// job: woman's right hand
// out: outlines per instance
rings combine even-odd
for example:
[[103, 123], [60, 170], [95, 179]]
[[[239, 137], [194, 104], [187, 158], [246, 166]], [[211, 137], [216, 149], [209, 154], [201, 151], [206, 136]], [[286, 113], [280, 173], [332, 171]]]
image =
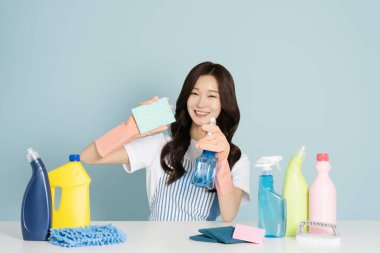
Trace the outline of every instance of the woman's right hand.
[[[129, 158], [126, 150], [122, 147], [126, 144], [138, 138], [145, 136], [154, 134], [163, 131], [167, 129], [166, 125], [159, 127], [143, 134], [140, 134], [136, 123], [133, 116], [131, 115], [128, 120], [122, 123], [92, 143], [83, 150], [81, 154], [81, 160], [87, 163], [96, 164], [129, 163]], [[141, 106], [147, 105], [152, 103], [160, 99], [156, 96], [151, 99], [140, 103]]]

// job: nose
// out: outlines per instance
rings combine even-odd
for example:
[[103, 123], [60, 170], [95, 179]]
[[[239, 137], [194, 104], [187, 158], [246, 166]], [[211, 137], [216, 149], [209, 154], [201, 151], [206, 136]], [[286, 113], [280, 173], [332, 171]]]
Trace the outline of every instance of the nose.
[[197, 107], [202, 108], [202, 107], [206, 107], [207, 105], [207, 98], [204, 96], [198, 96]]

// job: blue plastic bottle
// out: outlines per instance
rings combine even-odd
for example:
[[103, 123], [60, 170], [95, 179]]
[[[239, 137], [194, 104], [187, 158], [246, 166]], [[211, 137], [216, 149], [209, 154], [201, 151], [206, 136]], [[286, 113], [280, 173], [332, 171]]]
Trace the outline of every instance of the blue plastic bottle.
[[[194, 173], [192, 179], [192, 183], [196, 186], [205, 188], [209, 190], [211, 190], [215, 188], [215, 180], [217, 160], [215, 154], [215, 152], [206, 150], [204, 150], [201, 155], [197, 157], [194, 168]], [[216, 124], [216, 120], [215, 118], [211, 118], [210, 120], [210, 124]], [[207, 135], [211, 135], [210, 131]]]
[[273, 238], [284, 237], [286, 228], [286, 200], [278, 194], [274, 192], [273, 183], [273, 178], [271, 166], [278, 163], [282, 158], [281, 156], [276, 156], [272, 157], [262, 157], [256, 164], [257, 167], [262, 167], [262, 174], [259, 179], [258, 204], [259, 222], [258, 226], [265, 229], [265, 237]]
[[27, 157], [32, 167], [33, 171], [32, 178], [31, 178], [24, 194], [22, 205], [21, 218], [21, 224], [23, 239], [31, 241], [43, 241], [48, 239], [52, 218], [52, 211], [50, 186], [47, 172], [44, 165], [37, 152], [30, 148], [27, 151]]

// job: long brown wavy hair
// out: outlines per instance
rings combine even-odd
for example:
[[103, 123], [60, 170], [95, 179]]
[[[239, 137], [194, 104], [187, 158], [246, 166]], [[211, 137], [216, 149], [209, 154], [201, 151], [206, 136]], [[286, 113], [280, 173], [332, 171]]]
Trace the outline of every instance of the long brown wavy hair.
[[176, 122], [172, 123], [170, 128], [172, 137], [172, 140], [165, 145], [162, 150], [160, 159], [161, 165], [165, 172], [169, 174], [169, 178], [167, 184], [171, 184], [183, 176], [185, 172], [183, 165], [183, 158], [190, 144], [191, 139], [190, 134], [190, 129], [192, 125], [192, 120], [187, 109], [187, 101], [192, 91], [195, 84], [200, 76], [211, 75], [216, 78], [219, 90], [221, 107], [221, 112], [217, 119], [217, 124], [230, 144], [230, 152], [228, 158], [228, 162], [231, 169], [241, 156], [241, 152], [239, 148], [231, 142], [240, 120], [240, 113], [236, 97], [234, 82], [232, 76], [228, 70], [222, 65], [210, 62], [204, 62], [197, 65], [190, 71], [185, 80], [182, 89], [176, 102], [175, 116]]

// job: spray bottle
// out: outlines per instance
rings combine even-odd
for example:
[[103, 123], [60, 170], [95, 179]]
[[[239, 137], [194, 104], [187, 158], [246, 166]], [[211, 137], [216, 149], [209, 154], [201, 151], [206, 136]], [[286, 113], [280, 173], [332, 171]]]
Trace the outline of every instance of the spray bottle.
[[[331, 166], [329, 162], [329, 158], [328, 154], [317, 154], [317, 162], [315, 166], [315, 169], [317, 173], [317, 176], [310, 188], [309, 195], [309, 220], [312, 221], [321, 222], [325, 223], [336, 224], [336, 189], [334, 184], [329, 175], [329, 171], [331, 170]], [[310, 230], [311, 233], [332, 233], [331, 228], [325, 227], [312, 227], [311, 225]]]
[[[194, 168], [194, 173], [192, 179], [192, 183], [196, 186], [205, 188], [209, 190], [211, 190], [215, 188], [215, 182], [216, 168], [217, 160], [215, 154], [215, 152], [206, 150], [203, 150], [202, 154], [198, 157], [197, 156]], [[210, 124], [216, 124], [216, 119], [214, 118], [210, 118]], [[209, 132], [208, 131], [207, 135], [211, 135], [213, 133]]]
[[276, 165], [280, 171], [279, 163], [282, 159], [282, 156], [271, 156], [267, 157], [263, 157], [258, 160], [255, 165], [257, 167], [261, 167], [262, 173], [259, 179], [258, 203], [259, 223], [259, 228], [265, 228], [265, 237], [276, 238], [280, 237], [284, 237], [285, 233], [286, 225], [286, 200], [278, 194], [274, 192], [272, 170], [271, 166]]
[[33, 170], [33, 173], [25, 191], [22, 203], [21, 218], [21, 226], [23, 238], [24, 240], [37, 241], [43, 241], [48, 239], [50, 229], [52, 220], [52, 204], [49, 180], [46, 169], [41, 159], [36, 151], [31, 148], [27, 149], [27, 157]]
[[302, 165], [304, 161], [305, 155], [305, 148], [303, 145], [293, 156], [290, 161], [287, 168], [285, 175], [283, 187], [283, 196], [287, 202], [287, 216], [286, 220], [287, 224], [286, 231], [286, 236], [295, 236], [298, 228], [301, 221], [304, 221], [308, 220], [308, 186], [304, 177], [302, 173]]

